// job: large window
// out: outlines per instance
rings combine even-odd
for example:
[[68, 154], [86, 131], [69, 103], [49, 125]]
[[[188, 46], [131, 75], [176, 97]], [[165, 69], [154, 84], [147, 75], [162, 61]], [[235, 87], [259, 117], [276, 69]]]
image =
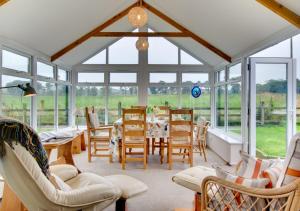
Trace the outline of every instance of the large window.
[[137, 40], [137, 38], [129, 37], [125, 37], [116, 42], [110, 46], [109, 47], [109, 60], [108, 58], [109, 64], [138, 64], [138, 51], [135, 44]]
[[[8, 89], [2, 89], [1, 92], [1, 100], [2, 112], [4, 116], [6, 116], [17, 119], [24, 122], [28, 124], [30, 124], [30, 112], [31, 98], [29, 97], [22, 97], [23, 93], [21, 89], [17, 88], [12, 88]], [[20, 84], [30, 83], [30, 80], [28, 79], [5, 75], [2, 75], [2, 86], [14, 86]]]
[[110, 83], [136, 83], [137, 81], [137, 74], [135, 73], [110, 73]]
[[197, 59], [192, 56], [183, 50], [180, 50], [180, 63], [186, 65], [202, 65], [204, 64]]
[[64, 70], [65, 69], [58, 68], [57, 79], [57, 80], [64, 81], [68, 81], [69, 79], [68, 71]]
[[58, 127], [63, 128], [63, 127], [67, 127], [69, 123], [69, 86], [61, 84], [59, 84], [57, 85], [58, 101]]
[[225, 69], [216, 72], [216, 87], [215, 91], [216, 91], [215, 97], [216, 107], [216, 127], [224, 130], [233, 134], [241, 135], [241, 63], [237, 63]]
[[48, 64], [46, 64], [42, 62], [39, 62], [38, 60], [37, 65], [37, 75], [42, 76], [49, 78], [54, 78], [54, 67]]
[[104, 73], [78, 73], [78, 83], [103, 83], [104, 81]]
[[150, 73], [150, 83], [156, 83], [160, 84], [171, 83], [176, 83], [177, 79], [176, 78], [176, 73]]
[[50, 82], [41, 81], [37, 81], [37, 93], [38, 91], [37, 100], [37, 121], [38, 131], [41, 132], [46, 131], [50, 131], [54, 129], [55, 99], [55, 84]]
[[102, 124], [106, 123], [105, 122], [105, 87], [101, 86], [77, 86], [76, 89], [76, 110], [73, 115], [74, 115], [75, 119], [76, 125], [86, 125], [85, 116], [85, 107], [90, 107], [94, 106], [95, 109], [98, 115], [99, 121]]
[[130, 106], [134, 105], [138, 105], [138, 93], [137, 86], [110, 86], [109, 88], [108, 109], [108, 122], [111, 123], [115, 122], [118, 118], [121, 118], [121, 112], [122, 108], [130, 108]]
[[[205, 118], [206, 120], [210, 120], [210, 88], [209, 77], [208, 73], [183, 73], [182, 76], [181, 98], [181, 106], [184, 108], [193, 108], [194, 112], [194, 118], [196, 122], [202, 118]], [[194, 85], [196, 85], [200, 86], [202, 93], [200, 97], [198, 98], [194, 98], [191, 94], [191, 90]]]
[[85, 64], [106, 64], [106, 49], [104, 49], [104, 50], [98, 53], [84, 62], [82, 63]]
[[29, 72], [30, 65], [30, 61], [29, 57], [23, 56], [12, 52], [7, 50], [2, 50], [2, 67], [6, 68], [24, 72]]
[[299, 133], [300, 129], [300, 34], [292, 38], [293, 42], [293, 57], [296, 61], [296, 65], [297, 71], [296, 69], [297, 80], [296, 78], [297, 82], [296, 88], [297, 94], [296, 108], [297, 122], [297, 130]]

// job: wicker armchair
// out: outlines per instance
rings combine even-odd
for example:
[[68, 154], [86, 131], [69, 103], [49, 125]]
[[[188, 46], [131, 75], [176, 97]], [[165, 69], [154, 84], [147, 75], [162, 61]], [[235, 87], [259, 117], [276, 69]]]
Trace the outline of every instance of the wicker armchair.
[[201, 210], [207, 210], [211, 211], [224, 210], [266, 210], [275, 211], [279, 210], [284, 211], [296, 211], [300, 210], [300, 179], [298, 179], [285, 186], [278, 188], [269, 189], [265, 189], [249, 188], [241, 185], [226, 181], [217, 177], [213, 176], [209, 176], [204, 179], [202, 183], [201, 206]]

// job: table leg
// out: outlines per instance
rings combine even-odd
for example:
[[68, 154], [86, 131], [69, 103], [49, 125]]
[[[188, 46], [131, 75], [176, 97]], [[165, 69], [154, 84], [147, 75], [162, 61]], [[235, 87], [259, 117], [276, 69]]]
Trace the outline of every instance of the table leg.
[[85, 138], [84, 133], [83, 131], [80, 136], [81, 140], [81, 150], [84, 151], [86, 150]]
[[64, 158], [67, 165], [68, 164], [75, 166], [75, 163], [73, 159], [72, 152], [72, 142], [68, 142], [68, 143], [58, 146], [57, 151], [57, 158], [58, 160], [62, 158]]
[[23, 204], [16, 195], [10, 188], [7, 184], [7, 183], [4, 182], [3, 199], [2, 197], [1, 207], [0, 211], [27, 211], [27, 210]]

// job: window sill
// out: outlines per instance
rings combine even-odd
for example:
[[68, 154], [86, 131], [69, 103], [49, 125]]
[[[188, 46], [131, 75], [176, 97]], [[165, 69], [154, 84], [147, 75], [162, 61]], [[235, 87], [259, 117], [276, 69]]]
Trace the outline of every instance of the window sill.
[[231, 133], [226, 132], [220, 129], [215, 128], [212, 128], [208, 129], [208, 132], [222, 139], [228, 143], [231, 144], [235, 144], [239, 145], [243, 143], [242, 142], [241, 136], [236, 135]]

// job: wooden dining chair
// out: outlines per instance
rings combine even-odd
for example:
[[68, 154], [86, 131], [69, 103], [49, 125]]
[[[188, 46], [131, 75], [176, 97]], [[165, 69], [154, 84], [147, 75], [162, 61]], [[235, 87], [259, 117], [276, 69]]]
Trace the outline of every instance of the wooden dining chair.
[[[91, 158], [94, 157], [107, 157], [109, 158], [109, 162], [112, 162], [112, 153], [110, 153], [110, 151], [109, 147], [112, 135], [112, 132], [113, 126], [100, 126], [100, 125], [97, 113], [95, 112], [95, 108], [93, 107], [90, 108], [86, 107], [85, 109], [86, 123], [87, 127], [88, 147], [88, 161], [91, 162]], [[92, 146], [93, 148], [93, 153], [92, 150]]]
[[203, 156], [206, 163], [207, 162], [206, 149], [207, 137], [207, 133], [210, 123], [209, 121], [202, 121], [199, 123], [194, 125], [195, 137], [195, 143], [197, 147], [199, 150], [200, 156], [204, 155]]
[[132, 109], [147, 109], [147, 106], [131, 106]]
[[[159, 153], [161, 157], [161, 164], [163, 163], [164, 157], [162, 148], [167, 148], [167, 140], [165, 140], [165, 137], [153, 137], [152, 140], [152, 144], [151, 142], [152, 148], [152, 156], [155, 152], [156, 147], [157, 148], [159, 149]], [[155, 117], [159, 119], [163, 119], [167, 121], [169, 120], [169, 110], [170, 110], [169, 106], [157, 106], [158, 110], [158, 113], [155, 114]]]
[[[122, 138], [122, 169], [124, 170], [127, 161], [142, 161], [146, 170], [147, 164], [147, 149], [146, 132], [147, 128], [146, 117], [146, 109], [139, 109], [133, 108], [131, 109], [123, 109], [122, 119], [123, 123]], [[140, 151], [135, 152], [135, 149], [137, 149]], [[136, 157], [141, 156], [142, 157]]]
[[[170, 109], [169, 118], [169, 127], [168, 150], [168, 158], [169, 168], [171, 171], [174, 161], [188, 161], [191, 167], [193, 166], [193, 127], [194, 129], [193, 120], [193, 109]], [[175, 159], [172, 157], [174, 156], [178, 157]]]

